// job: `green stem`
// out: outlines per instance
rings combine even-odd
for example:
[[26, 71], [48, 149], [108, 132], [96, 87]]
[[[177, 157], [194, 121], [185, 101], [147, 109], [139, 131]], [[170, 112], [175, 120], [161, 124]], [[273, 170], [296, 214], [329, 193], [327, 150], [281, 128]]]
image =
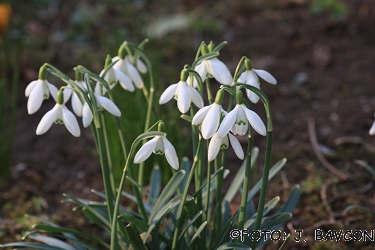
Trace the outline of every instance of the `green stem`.
[[212, 104], [213, 101], [211, 89], [209, 78], [207, 76], [206, 80], [206, 84], [207, 94], [209, 104]]
[[249, 128], [248, 141], [247, 155], [246, 162], [244, 179], [243, 184], [242, 195], [240, 209], [238, 225], [238, 229], [240, 230], [244, 230], [244, 226], [246, 218], [246, 210], [248, 194], [251, 172], [251, 155], [252, 141], [251, 128]]
[[189, 175], [184, 191], [177, 215], [177, 221], [174, 233], [172, 245], [172, 250], [176, 250], [177, 248], [177, 242], [179, 231], [182, 227], [182, 223], [183, 223], [182, 219], [182, 215], [184, 207], [184, 203], [185, 203], [188, 191], [188, 187], [189, 187], [193, 177], [195, 170], [196, 167], [199, 160], [199, 153], [201, 150], [202, 145], [204, 140], [200, 138], [198, 145], [197, 152], [194, 158], [194, 161]]
[[[207, 164], [207, 176], [206, 195], [206, 205], [205, 203], [206, 209], [206, 213], [205, 220], [208, 221], [210, 220], [210, 205], [209, 207], [210, 202], [210, 198], [211, 180], [211, 173], [210, 175], [211, 169], [211, 161], [208, 161]], [[209, 227], [207, 227], [207, 230], [209, 230]]]
[[[216, 201], [217, 207], [216, 205], [215, 220], [215, 228], [217, 235], [220, 235], [222, 228], [222, 205], [221, 207], [222, 199], [222, 190], [224, 174], [224, 171], [222, 171], [216, 175]], [[223, 162], [222, 163], [221, 158], [225, 155], [225, 151], [221, 149], [221, 157], [217, 157], [215, 160], [215, 172], [219, 171], [221, 167]]]
[[[267, 134], [266, 154], [265, 157], [264, 169], [262, 182], [262, 186], [261, 188], [259, 201], [256, 219], [255, 223], [254, 230], [260, 230], [262, 218], [263, 218], [263, 214], [266, 195], [268, 183], [269, 174], [270, 166], [271, 151], [272, 145], [272, 131], [268, 131]], [[257, 242], [252, 240], [251, 245], [251, 249], [255, 249], [256, 244]]]
[[115, 190], [116, 182], [114, 177], [115, 173], [113, 167], [111, 153], [110, 145], [109, 144], [109, 140], [106, 127], [104, 114], [101, 112], [100, 114], [102, 127], [103, 129], [103, 137], [105, 145], [107, 155], [106, 159], [107, 158], [109, 173], [110, 180], [112, 193], [115, 193]]
[[108, 162], [106, 149], [104, 143], [104, 138], [103, 129], [102, 127], [96, 128], [97, 134], [98, 144], [98, 148], [100, 159], [102, 169], [104, 186], [105, 190], [107, 207], [108, 207], [108, 212], [110, 220], [111, 222], [113, 215], [114, 211], [114, 207], [113, 203], [114, 199], [114, 194], [112, 189], [110, 173], [109, 174], [109, 169]]
[[[130, 161], [133, 157], [136, 148], [140, 141], [148, 138], [154, 136], [165, 136], [165, 133], [159, 132], [147, 132], [137, 137], [135, 141], [134, 141], [130, 150], [129, 156], [126, 161], [117, 194], [116, 201], [114, 205], [113, 214], [110, 215], [111, 220], [111, 248], [109, 249], [113, 250], [117, 249], [117, 231], [116, 231], [118, 215], [120, 202], [125, 181], [126, 175], [126, 171], [128, 168], [133, 169], [129, 167]], [[142, 203], [143, 205], [142, 200], [138, 201]], [[139, 191], [137, 187], [136, 190], [138, 190]], [[147, 217], [146, 220], [144, 221], [147, 221]]]

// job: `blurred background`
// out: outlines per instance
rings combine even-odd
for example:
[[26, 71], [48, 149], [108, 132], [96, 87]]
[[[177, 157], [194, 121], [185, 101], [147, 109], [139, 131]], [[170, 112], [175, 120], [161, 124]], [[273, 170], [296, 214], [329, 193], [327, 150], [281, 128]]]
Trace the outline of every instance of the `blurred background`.
[[[156, 81], [155, 108], [161, 116], [170, 119], [165, 122], [180, 156], [190, 154], [186, 141], [189, 131], [186, 122], [180, 119], [174, 101], [160, 107], [157, 102], [162, 92], [168, 85], [178, 82], [180, 71], [185, 64], [192, 64], [199, 43], [213, 41], [216, 45], [224, 41], [229, 42], [220, 52], [220, 58], [233, 73], [241, 56], [250, 57], [254, 68], [267, 70], [279, 81], [275, 87], [262, 83], [261, 87], [271, 101], [274, 123], [273, 163], [285, 156], [289, 160], [282, 173], [270, 182], [269, 197], [280, 196], [283, 201], [293, 185], [300, 184], [303, 194], [292, 219], [282, 230], [294, 233], [294, 229], [301, 229], [308, 242], [296, 243], [291, 239], [288, 249], [374, 249], [372, 242], [314, 241], [314, 230], [357, 230], [373, 229], [375, 205], [374, 175], [354, 160], [360, 159], [375, 167], [375, 137], [369, 137], [368, 132], [375, 118], [375, 2], [371, 0], [234, 0], [222, 1], [183, 0], [165, 1], [137, 0], [127, 1], [13, 0], [0, 2], [0, 185], [0, 243], [15, 241], [33, 222], [23, 214], [43, 216], [61, 225], [96, 232], [90, 223], [71, 211], [70, 204], [60, 204], [63, 192], [81, 198], [99, 199], [89, 191], [95, 189], [102, 190], [100, 168], [90, 130], [84, 129], [80, 138], [75, 138], [62, 126], [54, 126], [44, 135], [36, 136], [35, 131], [41, 117], [55, 105], [52, 99], [44, 102], [41, 109], [30, 117], [27, 113], [24, 91], [29, 83], [37, 78], [39, 67], [46, 61], [74, 78], [73, 66], [82, 65], [99, 74], [103, 66], [106, 55], [117, 56], [117, 50], [124, 40], [138, 44], [146, 38], [150, 40], [144, 50], [152, 61]], [[129, 111], [124, 119], [140, 122], [138, 128], [128, 128], [130, 141], [143, 131], [142, 110], [142, 94], [123, 93], [121, 107]], [[241, 164], [230, 150], [227, 167], [234, 170]], [[261, 156], [266, 142], [261, 137], [255, 137]], [[371, 212], [356, 208], [345, 214], [345, 208], [351, 205], [358, 205], [368, 208]], [[264, 118], [265, 114], [260, 103], [251, 107]], [[63, 83], [51, 76], [50, 81], [60, 87]], [[180, 138], [172, 132], [177, 129], [182, 129]], [[140, 111], [133, 110], [135, 104]], [[228, 178], [233, 178], [235, 171]]]

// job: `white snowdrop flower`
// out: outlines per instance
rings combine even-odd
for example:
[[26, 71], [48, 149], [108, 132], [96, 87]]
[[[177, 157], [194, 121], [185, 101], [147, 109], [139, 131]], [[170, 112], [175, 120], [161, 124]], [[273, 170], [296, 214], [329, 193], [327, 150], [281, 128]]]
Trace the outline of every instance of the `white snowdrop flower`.
[[221, 114], [224, 112], [221, 105], [224, 93], [223, 90], [219, 90], [217, 93], [214, 103], [208, 106], [206, 106], [201, 109], [197, 112], [193, 118], [192, 123], [192, 125], [197, 125], [201, 124], [201, 132], [204, 139], [208, 139], [212, 137], [219, 127]]
[[[241, 159], [242, 161], [244, 158], [244, 153], [242, 148], [238, 140], [235, 136], [230, 133], [228, 133], [220, 139], [218, 136], [218, 132], [217, 132], [212, 136], [208, 149], [208, 159], [209, 161], [213, 161], [216, 157], [219, 152], [220, 149], [227, 149], [229, 146], [229, 141], [230, 141], [231, 144], [237, 157]], [[229, 140], [228, 141], [228, 136], [229, 138]]]
[[[124, 58], [117, 56], [112, 59], [112, 61], [118, 61], [114, 64], [113, 68], [118, 70], [128, 76], [137, 88], [141, 89], [144, 85], [143, 81], [138, 71], [134, 65], [132, 64], [132, 60], [128, 55]], [[139, 64], [144, 66], [144, 65], [140, 60], [136, 60]], [[142, 70], [144, 70], [145, 69], [141, 66]]]
[[[168, 140], [165, 136], [155, 136], [154, 138], [147, 142], [141, 147], [137, 153], [134, 158], [134, 163], [137, 164], [143, 162], [153, 153], [161, 155], [165, 154], [165, 156], [168, 162], [171, 166], [173, 168], [177, 170], [179, 169], [179, 161], [175, 150], [173, 146]], [[160, 129], [160, 125], [159, 123], [159, 127]]]
[[253, 111], [247, 108], [243, 103], [243, 95], [240, 89], [236, 93], [236, 99], [237, 103], [234, 109], [227, 114], [224, 118], [218, 130], [218, 138], [222, 138], [227, 135], [230, 130], [235, 134], [241, 135], [245, 135], [247, 133], [249, 123], [253, 127], [255, 131], [264, 136], [266, 135], [266, 128], [263, 122], [259, 116]]
[[[71, 100], [72, 108], [75, 114], [80, 117], [82, 116], [82, 113], [83, 105], [78, 95], [79, 94], [74, 91], [72, 91], [72, 98]], [[86, 90], [87, 90], [87, 88], [85, 82], [76, 80], [75, 82], [81, 89]]]
[[174, 97], [177, 101], [178, 108], [181, 113], [186, 113], [189, 109], [192, 101], [198, 108], [203, 108], [203, 100], [201, 96], [197, 90], [186, 83], [186, 79], [188, 74], [184, 69], [181, 73], [181, 78], [179, 82], [171, 85], [164, 91], [159, 100], [159, 104], [164, 104], [170, 100]]
[[[247, 84], [256, 88], [260, 89], [260, 82], [258, 76], [263, 79], [267, 82], [274, 85], [277, 84], [277, 80], [268, 72], [264, 70], [257, 69], [253, 69], [251, 63], [249, 59], [246, 59], [245, 62], [246, 71], [243, 72], [237, 81], [241, 83]], [[246, 89], [246, 92], [248, 97], [251, 102], [256, 103], [259, 101], [259, 96], [250, 90]]]
[[[106, 110], [113, 115], [119, 117], [121, 116], [121, 112], [115, 104], [109, 99], [94, 92], [94, 96], [99, 110], [104, 109]], [[83, 106], [82, 113], [82, 119], [84, 128], [88, 127], [91, 123], [93, 119], [93, 115], [91, 110], [87, 102], [85, 102]]]
[[[221, 84], [229, 86], [232, 86], [233, 82], [233, 78], [229, 70], [225, 64], [217, 58], [212, 58], [214, 59], [205, 60], [201, 63], [196, 66], [194, 70], [201, 76], [202, 81], [203, 81], [207, 80], [206, 79], [208, 73], [210, 77], [213, 77]], [[207, 45], [203, 45], [205, 46], [202, 46], [202, 54], [204, 54], [208, 53]], [[198, 84], [198, 83], [196, 79], [193, 79], [193, 87], [197, 88]], [[188, 84], [190, 82], [190, 78], [188, 78], [187, 80]]]
[[[369, 131], [369, 135], [375, 135], [375, 120], [373, 124], [372, 125], [372, 126]], [[374, 115], [375, 117], [375, 114]]]
[[43, 66], [40, 68], [38, 80], [35, 80], [28, 84], [28, 85], [25, 90], [25, 97], [29, 97], [27, 105], [28, 114], [32, 114], [39, 110], [44, 99], [49, 99], [50, 93], [55, 100], [56, 100], [56, 95], [58, 91], [58, 90], [55, 86], [48, 82], [46, 78], [48, 72], [46, 67], [44, 66]]
[[57, 102], [53, 109], [47, 112], [42, 118], [37, 128], [36, 132], [37, 136], [43, 134], [49, 130], [53, 123], [60, 124], [64, 124], [68, 131], [74, 136], [79, 137], [80, 135], [80, 129], [77, 121], [75, 117], [72, 112], [67, 109], [64, 103], [64, 96], [62, 91], [57, 92]]

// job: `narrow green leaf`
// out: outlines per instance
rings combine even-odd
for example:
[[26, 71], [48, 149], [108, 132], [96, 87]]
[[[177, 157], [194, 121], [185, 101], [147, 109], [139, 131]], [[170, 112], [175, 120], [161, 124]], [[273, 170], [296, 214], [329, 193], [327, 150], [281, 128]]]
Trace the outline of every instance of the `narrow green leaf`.
[[371, 166], [367, 163], [365, 161], [359, 160], [357, 160], [354, 162], [360, 165], [366, 169], [373, 177], [375, 180], [375, 168]]
[[151, 222], [156, 213], [159, 212], [160, 208], [165, 204], [167, 203], [170, 198], [171, 197], [175, 194], [177, 189], [179, 186], [185, 175], [185, 171], [182, 170], [178, 170], [172, 177], [161, 193], [154, 206], [149, 218], [149, 224], [151, 224]]
[[366, 207], [358, 205], [352, 205], [348, 206], [345, 208], [344, 213], [346, 213], [351, 210], [354, 209], [359, 209], [370, 213], [375, 214], [375, 211], [372, 210]]
[[195, 240], [198, 236], [199, 237], [200, 234], [203, 230], [207, 224], [207, 221], [206, 221], [204, 222], [203, 222], [199, 228], [197, 230], [193, 236], [186, 249], [190, 249], [189, 248]]
[[187, 157], [183, 157], [182, 160], [181, 165], [181, 169], [185, 171], [186, 173], [182, 181], [181, 180], [180, 189], [180, 193], [183, 193], [183, 191], [186, 187], [186, 184], [188, 180], [188, 175], [189, 177], [191, 167], [191, 163]]
[[219, 250], [235, 249], [240, 250], [251, 250], [251, 248], [250, 247], [245, 245], [245, 244], [237, 242], [228, 242], [230, 243], [225, 243], [216, 249]]
[[287, 221], [291, 219], [292, 215], [293, 214], [289, 213], [285, 212], [286, 213], [282, 213], [274, 215], [269, 217], [265, 217], [262, 221], [261, 227], [264, 228], [269, 228], [273, 226], [283, 224]]
[[[280, 160], [270, 169], [269, 176], [268, 180], [271, 180], [284, 166], [287, 160], [285, 159], [287, 158], [284, 158]], [[248, 201], [254, 197], [256, 193], [260, 190], [262, 183], [262, 179], [260, 179], [257, 183], [250, 191], [248, 197]]]
[[[233, 199], [241, 187], [243, 182], [243, 177], [245, 173], [246, 162], [246, 158], [243, 162], [243, 163], [237, 173], [227, 191], [224, 197], [222, 205], [223, 205], [223, 207], [226, 202], [231, 203]], [[253, 168], [259, 153], [259, 149], [256, 147], [252, 149], [251, 156], [251, 161], [250, 165], [252, 169]]]
[[128, 235], [129, 235], [130, 243], [133, 249], [136, 250], [147, 250], [147, 249], [144, 245], [137, 229], [131, 222], [129, 225], [127, 225], [125, 229]]
[[75, 250], [74, 247], [58, 239], [47, 236], [35, 234], [31, 234], [27, 237], [34, 240], [42, 242], [48, 245], [60, 248], [66, 250]]
[[13, 242], [15, 243], [3, 244], [5, 245], [0, 245], [0, 247], [4, 248], [9, 247], [24, 247], [32, 249], [45, 250], [64, 250], [63, 248], [46, 245], [38, 243], [28, 242]]
[[100, 239], [100, 238], [93, 236], [89, 234], [84, 233], [80, 231], [75, 230], [66, 228], [53, 226], [41, 224], [37, 224], [33, 226], [34, 229], [47, 231], [49, 233], [66, 233], [74, 235], [88, 239], [92, 241], [100, 244], [108, 248], [109, 248], [109, 245], [105, 242]]
[[[263, 212], [263, 216], [267, 215], [278, 203], [280, 201], [280, 197], [276, 196], [278, 197], [275, 197], [265, 204]], [[250, 220], [246, 221], [246, 222], [244, 226], [246, 228], [250, 228], [255, 222], [256, 217], [257, 213], [253, 215]]]
[[140, 219], [131, 215], [122, 215], [118, 218], [121, 219], [129, 223], [129, 224], [131, 223], [133, 224], [142, 231], [148, 231], [146, 230], [150, 227], [149, 226], [147, 223]]
[[203, 213], [201, 209], [190, 221], [181, 233], [179, 237], [178, 236], [179, 241], [181, 237], [183, 237], [188, 228], [192, 225], [193, 225], [193, 224], [202, 214]]
[[150, 185], [150, 199], [148, 203], [151, 205], [155, 205], [154, 204], [157, 199], [161, 189], [161, 181], [162, 181], [160, 168], [159, 167], [158, 165], [155, 165], [153, 169], [151, 174]]
[[237, 210], [237, 212], [229, 219], [228, 223], [224, 224], [225, 225], [223, 230], [221, 234], [217, 239], [217, 240], [216, 244], [215, 249], [219, 247], [223, 242], [228, 241], [229, 241], [229, 230], [233, 228], [234, 224], [238, 219], [239, 215], [239, 210]]

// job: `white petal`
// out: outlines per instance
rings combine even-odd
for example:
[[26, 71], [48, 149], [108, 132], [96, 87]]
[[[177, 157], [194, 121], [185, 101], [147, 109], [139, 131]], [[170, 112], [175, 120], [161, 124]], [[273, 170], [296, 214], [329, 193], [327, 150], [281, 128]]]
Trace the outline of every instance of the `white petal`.
[[115, 104], [109, 99], [103, 96], [101, 96], [97, 94], [95, 94], [95, 96], [99, 105], [105, 109], [110, 113], [115, 116], [119, 117], [121, 116], [121, 112]]
[[73, 136], [78, 137], [80, 136], [80, 129], [77, 121], [76, 118], [71, 111], [68, 110], [65, 105], [62, 105], [62, 116], [64, 124], [67, 129]]
[[156, 146], [157, 141], [159, 136], [156, 136], [151, 140], [145, 143], [140, 149], [137, 153], [135, 157], [133, 162], [136, 164], [140, 163], [146, 160], [151, 154], [154, 150]]
[[115, 69], [113, 69], [113, 71], [116, 77], [120, 83], [123, 88], [128, 91], [133, 92], [135, 89], [129, 77], [119, 70]]
[[137, 68], [139, 71], [140, 72], [143, 74], [147, 73], [147, 68], [145, 64], [138, 58], [136, 61], [136, 64]]
[[58, 108], [58, 104], [56, 104], [53, 109], [52, 109], [45, 114], [42, 118], [37, 128], [36, 133], [38, 135], [45, 134], [43, 133], [47, 132], [52, 125], [56, 117], [56, 113]]
[[248, 127], [249, 123], [245, 113], [242, 107], [240, 105], [237, 114], [236, 121], [234, 126], [235, 128], [236, 134], [241, 135], [241, 136], [246, 134], [248, 130]]
[[26, 88], [25, 91], [25, 95], [27, 98], [30, 94], [32, 90], [38, 82], [37, 80], [33, 80], [35, 81], [30, 82]]
[[164, 104], [173, 98], [176, 93], [176, 92], [178, 85], [177, 83], [169, 86], [162, 94], [159, 100], [159, 104]]
[[143, 81], [140, 75], [136, 69], [131, 63], [127, 63], [126, 65], [127, 67], [127, 71], [128, 75], [134, 83], [137, 88], [142, 88], [143, 86]]
[[[56, 102], [56, 98], [58, 90], [56, 86], [48, 82], [47, 83], [48, 90], [51, 95]], [[70, 96], [66, 97], [65, 96], [65, 94], [64, 94], [64, 100], [67, 100], [69, 99], [68, 98]], [[65, 99], [65, 98], [67, 98], [67, 99]], [[69, 92], [68, 94], [69, 95]]]
[[212, 74], [217, 81], [222, 84], [225, 85], [231, 86], [233, 81], [233, 79], [228, 69], [225, 64], [218, 59], [216, 58], [215, 58], [208, 61], [210, 66], [208, 70], [210, 74]]
[[165, 155], [168, 162], [175, 170], [178, 170], [179, 166], [179, 162], [175, 149], [171, 143], [164, 137], [163, 136], [164, 147]]
[[[246, 92], [247, 96], [251, 102], [256, 103], [259, 101], [259, 96], [252, 91], [248, 89], [246, 89]], [[259, 90], [259, 87], [258, 88]]]
[[188, 89], [188, 87], [186, 83], [181, 81], [177, 84], [179, 85], [177, 96], [178, 96], [177, 101], [178, 109], [179, 109], [181, 113], [185, 113], [189, 110], [191, 101], [190, 93]]
[[200, 109], [194, 116], [192, 121], [192, 125], [197, 125], [201, 124], [209, 111], [212, 106], [213, 105], [208, 105], [210, 106], [206, 106]]
[[254, 112], [245, 107], [243, 103], [242, 105], [241, 105], [251, 126], [253, 127], [255, 131], [264, 136], [266, 135], [266, 128], [263, 122], [259, 116]]
[[39, 83], [32, 88], [32, 89], [30, 93], [27, 105], [28, 113], [28, 114], [32, 114], [39, 110], [44, 99], [43, 92], [43, 85]]
[[70, 85], [69, 84], [66, 88], [65, 87], [63, 91], [64, 99], [64, 104], [67, 102], [72, 94], [73, 91], [72, 90]]
[[230, 133], [228, 134], [230, 142], [234, 150], [234, 151], [238, 158], [242, 159], [240, 160], [244, 159], [244, 153], [242, 148], [237, 138], [231, 134]]
[[223, 120], [217, 133], [218, 138], [222, 138], [228, 134], [230, 130], [233, 126], [236, 121], [237, 114], [239, 107], [237, 104], [234, 109], [225, 116]]
[[217, 136], [217, 133], [215, 133], [212, 137], [210, 143], [209, 142], [208, 153], [208, 161], [213, 161], [216, 157], [220, 149], [221, 143], [221, 138], [220, 140]]
[[254, 69], [253, 69], [259, 77], [260, 77], [269, 83], [274, 85], [277, 84], [277, 80], [268, 72], [264, 70]]
[[[206, 67], [204, 63], [200, 63], [202, 64], [197, 65], [194, 70], [200, 75], [202, 81], [203, 83], [206, 79], [207, 71]], [[198, 81], [197, 81], [195, 76], [193, 74], [193, 82], [191, 86], [195, 88], [199, 87], [198, 86]], [[186, 81], [189, 85], [190, 87], [190, 82], [191, 80], [190, 76], [189, 76]]]
[[375, 135], [375, 121], [372, 125], [372, 126], [369, 131], [369, 135]]
[[73, 92], [72, 97], [72, 101], [71, 99], [72, 105], [72, 107], [75, 114], [80, 117], [82, 116], [82, 110], [83, 106], [82, 103], [79, 98], [77, 93]]
[[207, 115], [203, 121], [201, 129], [202, 135], [204, 139], [208, 139], [212, 137], [217, 130], [220, 122], [221, 109], [221, 105], [219, 105], [215, 103], [213, 103], [211, 108], [207, 114]]
[[82, 113], [82, 117], [83, 125], [85, 128], [89, 126], [91, 123], [93, 119], [93, 115], [89, 106], [86, 101], [83, 106]]
[[247, 71], [243, 72], [239, 78], [238, 77], [237, 82], [244, 83], [246, 82], [247, 76], [247, 72], [245, 72]]
[[191, 99], [195, 105], [199, 108], [202, 108], [204, 104], [203, 101], [203, 100], [199, 92], [195, 88], [188, 86], [188, 88], [190, 95]]

